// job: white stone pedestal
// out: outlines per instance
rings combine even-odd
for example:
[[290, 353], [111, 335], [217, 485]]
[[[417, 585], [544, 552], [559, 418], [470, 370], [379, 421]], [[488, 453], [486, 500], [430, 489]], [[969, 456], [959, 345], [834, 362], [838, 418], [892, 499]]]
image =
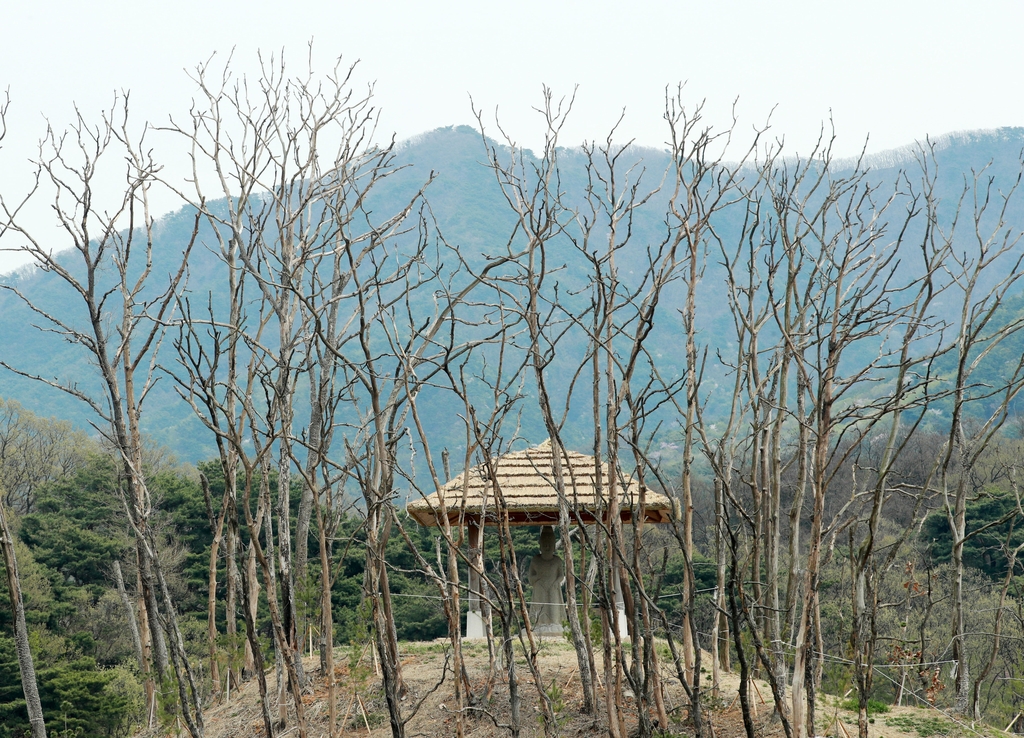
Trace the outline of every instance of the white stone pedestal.
[[629, 635], [627, 618], [624, 604], [620, 600], [616, 605], [617, 612], [619, 636], [622, 641], [629, 640]]
[[[550, 638], [564, 638], [565, 634], [563, 625], [549, 624], [534, 626], [532, 630], [534, 637], [539, 639]], [[520, 635], [524, 638], [528, 636], [525, 628], [520, 631]]]
[[466, 630], [464, 638], [469, 639], [482, 639], [486, 637], [485, 625], [481, 613], [473, 610], [467, 610]]

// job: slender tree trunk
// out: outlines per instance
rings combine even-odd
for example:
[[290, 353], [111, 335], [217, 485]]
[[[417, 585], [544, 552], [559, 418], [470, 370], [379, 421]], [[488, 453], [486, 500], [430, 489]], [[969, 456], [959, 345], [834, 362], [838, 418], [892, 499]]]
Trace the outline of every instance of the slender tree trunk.
[[727, 672], [731, 670], [730, 657], [729, 629], [730, 627], [726, 601], [727, 573], [727, 543], [726, 538], [728, 521], [726, 515], [725, 498], [722, 480], [716, 477], [714, 484], [716, 511], [716, 527], [715, 531], [716, 551], [716, 604], [714, 648], [717, 649], [717, 656], [713, 664], [713, 688], [716, 694], [720, 686], [720, 674], [723, 670]]
[[[558, 493], [559, 517], [559, 526], [565, 569], [566, 602], [567, 614], [571, 636], [576, 655], [583, 695], [582, 713], [589, 715], [595, 713], [595, 698], [594, 685], [591, 679], [591, 652], [585, 639], [578, 606], [574, 555], [570, 532], [571, 518], [570, 520], [567, 492], [564, 488], [561, 443], [557, 437], [553, 437], [552, 453], [553, 465], [553, 473]], [[553, 421], [545, 392], [543, 399], [543, 413], [549, 425], [549, 433], [554, 430]]]
[[388, 707], [393, 738], [405, 738], [405, 724], [401, 717], [401, 699], [405, 690], [401, 679], [400, 664], [396, 645], [390, 636], [394, 629], [390, 611], [390, 598], [385, 604], [385, 593], [390, 594], [384, 555], [386, 540], [382, 541], [379, 528], [373, 521], [368, 526], [367, 546], [366, 595], [370, 600], [375, 634], [376, 646], [380, 661], [385, 697]]
[[287, 399], [281, 402], [282, 408], [280, 451], [278, 467], [277, 543], [278, 565], [278, 580], [281, 592], [281, 603], [282, 627], [286, 637], [284, 657], [293, 663], [289, 673], [298, 678], [297, 690], [304, 690], [306, 682], [302, 661], [303, 646], [299, 636], [297, 619], [298, 615], [296, 581], [292, 567], [293, 553], [290, 506], [291, 487], [291, 444], [287, 437], [291, 432], [294, 412], [292, 406], [292, 383], [286, 379], [282, 391]]
[[113, 563], [113, 570], [115, 577], [115, 583], [124, 608], [128, 623], [129, 630], [135, 650], [141, 674], [144, 670], [145, 660], [139, 628], [135, 612], [125, 586], [120, 561], [115, 559]]
[[[240, 576], [237, 564], [238, 532], [235, 526], [229, 523], [226, 534], [225, 557], [226, 590], [225, 597], [225, 630], [228, 650], [227, 685], [228, 690], [239, 687], [240, 676], [236, 667], [237, 652], [238, 648], [237, 639], [237, 595], [240, 590]], [[233, 489], [228, 504], [232, 507], [237, 504]]]
[[966, 636], [964, 590], [963, 578], [964, 572], [963, 551], [966, 531], [964, 495], [957, 495], [957, 502], [953, 518], [953, 540], [951, 560], [953, 571], [951, 586], [952, 616], [952, 656], [955, 666], [955, 685], [953, 709], [956, 714], [967, 715], [970, 703], [971, 685], [968, 654], [966, 647]]
[[[702, 273], [699, 244], [696, 240], [690, 240], [688, 257], [687, 292], [683, 321], [686, 338], [686, 354], [687, 360], [685, 390], [686, 394], [683, 446], [682, 497], [683, 538], [682, 543], [684, 560], [693, 562], [693, 531], [692, 467], [694, 459], [694, 440], [697, 403], [699, 361], [696, 340], [697, 324], [696, 290]], [[693, 604], [691, 599], [693, 587], [691, 582], [692, 570], [688, 567], [683, 571], [682, 634], [683, 655], [687, 676], [692, 684], [694, 678], [695, 650], [700, 646], [693, 642], [691, 623]]]
[[209, 482], [204, 474], [199, 475], [204, 494], [209, 522], [213, 531], [213, 538], [210, 549], [208, 570], [207, 635], [212, 687], [212, 695], [218, 699], [222, 690], [221, 686], [219, 662], [217, 651], [218, 632], [216, 622], [218, 557], [225, 526], [229, 496], [226, 490], [221, 503], [220, 515], [215, 514], [212, 507], [212, 500]]
[[158, 681], [162, 682], [168, 669], [168, 654], [163, 630], [158, 620], [159, 610], [157, 604], [151, 564], [144, 550], [144, 543], [137, 538], [136, 543], [136, 558], [139, 595], [145, 607], [145, 623], [148, 627], [149, 641], [151, 645], [152, 655]]
[[[261, 588], [258, 577], [258, 563], [254, 546], [250, 542], [246, 557], [246, 564], [242, 578], [245, 597], [243, 604], [243, 616], [255, 623], [258, 618], [259, 593]], [[257, 641], [247, 638], [244, 657], [243, 675], [251, 676], [261, 672], [258, 662], [262, 663], [262, 657], [257, 658], [255, 651], [259, 646]], [[261, 533], [259, 528], [253, 529], [250, 525], [250, 537], [256, 537]]]
[[32, 738], [46, 738], [46, 732], [41, 703], [30, 646], [18, 571], [13, 539], [4, 504], [0, 501], [0, 546], [3, 556], [12, 610], [14, 617], [15, 645]]
[[[243, 616], [245, 624], [247, 640], [247, 656], [252, 658], [252, 670], [256, 677], [260, 696], [260, 705], [264, 731], [265, 735], [271, 738], [276, 736], [275, 724], [270, 711], [269, 691], [267, 681], [262, 649], [257, 628], [256, 615], [257, 615], [256, 602], [243, 602]], [[252, 592], [258, 592], [258, 584], [254, 584], [250, 579], [256, 576], [254, 567], [247, 567], [242, 573], [243, 592], [248, 595], [246, 599], [253, 596]]]
[[143, 667], [142, 672], [146, 694], [147, 716], [147, 726], [151, 728], [156, 726], [157, 698], [157, 691], [153, 671], [154, 663], [149, 611], [145, 598], [142, 593], [141, 574], [137, 565], [136, 570], [136, 607], [138, 615], [138, 623], [143, 661]]
[[740, 669], [738, 694], [741, 706], [741, 712], [745, 731], [747, 738], [755, 738], [755, 729], [752, 717], [749, 690], [750, 672], [742, 639], [742, 632], [736, 594], [738, 576], [735, 550], [732, 555], [732, 569], [729, 581], [729, 605], [732, 624], [731, 628], [735, 642], [736, 654]]
[[144, 690], [147, 727], [151, 727], [156, 712], [155, 699], [155, 691], [150, 668], [148, 649], [144, 641], [137, 617], [124, 583], [123, 575], [119, 559], [112, 562], [115, 576], [115, 583], [124, 608], [130, 632], [132, 637]]
[[[767, 554], [766, 561], [766, 578], [769, 588], [769, 610], [767, 614], [765, 638], [772, 656], [772, 669], [776, 682], [784, 688], [787, 681], [787, 672], [782, 637], [780, 564], [782, 503], [782, 441], [785, 413], [776, 408], [776, 418], [771, 430], [771, 459], [770, 470], [768, 532], [766, 539]], [[784, 358], [780, 371], [778, 408], [785, 408], [788, 400], [788, 362]]]
[[318, 500], [314, 500], [315, 504], [318, 529], [318, 537], [321, 572], [321, 636], [322, 652], [328, 696], [329, 737], [335, 736], [337, 727], [337, 703], [334, 669], [333, 646], [333, 622], [331, 592], [331, 566], [329, 548], [325, 528], [325, 521]]

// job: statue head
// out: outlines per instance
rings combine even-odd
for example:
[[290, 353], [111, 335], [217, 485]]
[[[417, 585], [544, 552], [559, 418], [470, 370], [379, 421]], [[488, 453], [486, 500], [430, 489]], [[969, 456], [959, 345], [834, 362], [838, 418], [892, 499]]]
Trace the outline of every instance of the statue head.
[[547, 559], [553, 558], [555, 551], [555, 534], [552, 526], [546, 525], [542, 527], [540, 535], [540, 554], [542, 558]]

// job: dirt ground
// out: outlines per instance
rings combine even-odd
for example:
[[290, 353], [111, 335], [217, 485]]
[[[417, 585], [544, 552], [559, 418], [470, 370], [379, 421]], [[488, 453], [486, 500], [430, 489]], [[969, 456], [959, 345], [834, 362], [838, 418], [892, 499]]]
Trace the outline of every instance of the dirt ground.
[[[456, 735], [456, 709], [450, 670], [441, 686], [438, 682], [444, 672], [449, 642], [403, 643], [403, 674], [410, 691], [403, 704], [406, 716], [421, 702], [415, 715], [408, 719], [406, 734], [410, 737], [443, 738]], [[339, 649], [336, 659], [338, 735], [383, 738], [391, 734], [381, 681], [374, 671], [368, 647], [358, 654]], [[548, 639], [542, 642], [539, 664], [544, 684], [554, 703], [559, 736], [608, 735], [602, 713], [596, 718], [581, 714], [581, 693], [575, 654], [567, 641]], [[465, 643], [467, 673], [477, 701], [465, 722], [467, 736], [486, 738], [508, 735], [508, 688], [501, 672], [496, 676], [490, 696], [486, 695], [489, 662], [485, 643]], [[208, 708], [205, 713], [206, 735], [211, 738], [264, 735], [256, 681], [251, 680], [227, 700]], [[980, 735], [969, 727], [956, 725], [934, 710], [902, 707], [872, 718], [870, 738], [931, 738], [935, 736]], [[738, 675], [724, 673], [718, 698], [708, 697], [705, 717], [710, 717], [714, 738], [744, 738], [745, 732], [738, 700]], [[313, 690], [303, 699], [312, 738], [328, 735], [327, 689], [316, 658], [306, 660], [307, 673], [313, 678]], [[836, 707], [837, 699], [826, 695], [818, 702], [818, 734], [838, 738], [857, 738], [856, 714]], [[663, 735], [692, 735], [687, 716], [685, 695], [669, 664], [661, 668], [671, 720]], [[523, 660], [518, 669], [522, 702], [521, 722], [523, 738], [542, 735], [538, 693]], [[754, 681], [750, 694], [756, 710], [756, 732], [759, 738], [783, 738], [782, 724], [773, 717], [771, 692], [766, 683]], [[634, 701], [628, 696], [626, 708], [630, 716], [627, 732], [634, 735], [636, 724]], [[279, 737], [299, 735], [291, 717], [287, 726], [278, 732]], [[268, 674], [268, 686], [274, 692], [274, 674]]]

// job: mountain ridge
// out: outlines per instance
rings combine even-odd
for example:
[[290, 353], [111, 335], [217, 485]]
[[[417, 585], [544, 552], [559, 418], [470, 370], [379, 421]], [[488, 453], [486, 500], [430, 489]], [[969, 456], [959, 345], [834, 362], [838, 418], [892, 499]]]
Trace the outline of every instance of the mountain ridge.
[[[440, 127], [399, 142], [395, 148], [396, 174], [386, 179], [372, 203], [383, 212], [410, 198], [434, 172], [427, 194], [431, 215], [447, 242], [456, 247], [470, 264], [479, 264], [505, 245], [516, 225], [487, 162], [481, 132], [467, 126]], [[1014, 186], [1020, 170], [1020, 144], [1024, 144], [1024, 127], [948, 133], [934, 140], [932, 149], [939, 169], [939, 190], [943, 198], [955, 198], [969, 172], [984, 170], [1001, 186]], [[87, 383], [90, 372], [89, 360], [65, 340], [33, 330], [33, 315], [8, 291], [0, 291], [0, 342], [10, 363], [46, 377], [73, 377]], [[166, 375], [147, 400], [148, 430], [157, 442], [170, 447], [185, 461], [195, 462], [213, 455], [213, 447], [187, 405], [178, 399]], [[17, 400], [37, 413], [71, 419], [78, 427], [89, 428], [90, 415], [57, 391], [5, 371], [0, 374], [0, 396]], [[705, 317], [701, 330], [712, 355], [711, 375], [724, 370], [714, 356], [728, 336], [727, 312], [723, 300], [715, 299], [722, 272], [712, 253], [701, 287]], [[191, 279], [188, 289], [196, 300], [214, 299], [224, 290], [217, 280], [217, 241], [208, 225], [203, 224], [190, 259]], [[658, 192], [633, 222], [633, 236], [640, 246], [623, 254], [620, 264], [625, 279], [644, 266], [645, 244], [657, 244], [664, 236], [665, 192]], [[155, 228], [156, 274], [173, 268], [176, 245], [186, 241], [195, 222], [192, 207], [185, 205], [156, 219]], [[16, 286], [47, 309], [60, 310], [62, 292], [55, 276], [26, 265], [0, 278], [5, 284]], [[580, 203], [587, 184], [580, 147], [559, 149], [563, 169], [561, 183], [572, 205]], [[921, 144], [910, 145], [866, 156], [871, 181], [885, 181], [898, 166], [916, 162]], [[582, 258], [571, 243], [564, 239], [553, 242], [554, 263], [567, 266], [556, 274], [571, 309], [580, 270], [572, 268]], [[681, 375], [685, 363], [672, 326], [660, 325], [658, 335], [668, 374]], [[653, 189], [669, 162], [667, 152], [637, 147], [629, 160], [645, 167]], [[669, 290], [664, 297], [670, 315], [682, 305], [682, 292]], [[1024, 207], [1017, 202], [1007, 214], [1019, 229], [1024, 223]], [[730, 215], [719, 223], [726, 239], [738, 227]], [[538, 418], [530, 416], [525, 424], [533, 431], [543, 432]], [[569, 433], [583, 444], [585, 432]], [[844, 159], [832, 164], [842, 171]]]

